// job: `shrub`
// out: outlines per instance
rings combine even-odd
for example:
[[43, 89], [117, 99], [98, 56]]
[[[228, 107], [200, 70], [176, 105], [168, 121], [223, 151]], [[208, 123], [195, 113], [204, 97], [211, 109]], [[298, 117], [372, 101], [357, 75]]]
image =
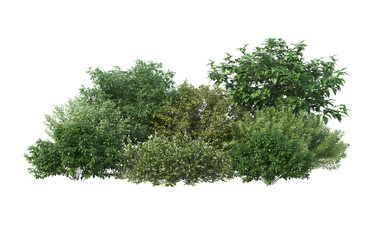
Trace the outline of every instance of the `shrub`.
[[331, 131], [324, 123], [320, 117], [312, 114], [302, 113], [298, 115], [293, 114], [292, 109], [277, 110], [274, 108], [267, 108], [261, 111], [257, 111], [254, 116], [247, 114], [239, 121], [234, 125], [235, 139], [227, 148], [230, 152], [233, 161], [233, 165], [238, 175], [245, 181], [262, 179], [268, 184], [280, 178], [288, 179], [291, 178], [308, 178], [311, 170], [316, 168], [335, 169], [339, 167], [340, 160], [346, 157], [346, 151], [348, 144], [344, 143], [341, 139], [344, 134], [340, 131]]
[[34, 146], [29, 147], [29, 154], [25, 154], [26, 160], [34, 166], [28, 170], [37, 178], [43, 178], [55, 175], [63, 175], [75, 180], [92, 177], [99, 177], [103, 178], [111, 176], [120, 159], [120, 154], [129, 134], [129, 127], [127, 121], [123, 119], [120, 112], [116, 109], [111, 101], [106, 101], [99, 105], [86, 102], [81, 99], [77, 98], [60, 107], [55, 107], [54, 111], [52, 115], [46, 115], [46, 123], [48, 127], [48, 133], [53, 141], [39, 139]]
[[278, 132], [267, 129], [262, 131], [256, 131], [250, 134], [244, 134], [243, 141], [236, 143], [231, 151], [234, 167], [237, 171], [237, 175], [242, 177], [242, 182], [249, 182], [253, 180], [262, 180], [268, 185], [273, 184], [280, 178], [286, 179], [295, 178], [309, 178], [309, 173], [315, 160], [312, 153], [302, 146], [298, 140], [288, 140], [285, 136]]
[[186, 136], [173, 137], [171, 140], [164, 136], [156, 136], [145, 142], [137, 145], [130, 144], [126, 145], [121, 164], [119, 167], [118, 177], [127, 179], [132, 182], [138, 183], [145, 182], [150, 182], [154, 185], [174, 186], [181, 181], [188, 185], [193, 185], [200, 182], [213, 182], [228, 179], [233, 176], [229, 160], [227, 155], [204, 141], [198, 140], [194, 140]]

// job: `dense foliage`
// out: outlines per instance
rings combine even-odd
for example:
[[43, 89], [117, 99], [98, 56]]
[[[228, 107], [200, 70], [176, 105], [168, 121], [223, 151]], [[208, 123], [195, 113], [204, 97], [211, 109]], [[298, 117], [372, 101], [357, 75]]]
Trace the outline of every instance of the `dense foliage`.
[[245, 134], [240, 141], [234, 144], [231, 154], [233, 158], [233, 164], [234, 168], [237, 172], [237, 176], [240, 176], [244, 182], [249, 182], [253, 180], [262, 180], [268, 185], [275, 183], [280, 178], [286, 179], [295, 178], [308, 178], [314, 159], [310, 151], [304, 148], [302, 144], [296, 140], [290, 140], [278, 132], [267, 129], [260, 131], [256, 131], [250, 134]]
[[[174, 72], [162, 69], [161, 63], [136, 61], [135, 66], [126, 70], [116, 67], [112, 70], [103, 71], [98, 68], [87, 71], [93, 82], [93, 87], [82, 87], [78, 96], [64, 105], [55, 107], [51, 115], [46, 115], [46, 123], [49, 140], [38, 139], [35, 144], [29, 147], [25, 158], [32, 166], [28, 171], [37, 178], [60, 175], [79, 180], [95, 177], [113, 177], [137, 183], [150, 182], [154, 185], [175, 186], [179, 181], [192, 186], [200, 182], [212, 182], [239, 177], [245, 182], [261, 180], [270, 186], [280, 179], [309, 178], [311, 170], [320, 168], [332, 170], [339, 167], [341, 159], [345, 158], [348, 145], [342, 141], [343, 132], [330, 130], [326, 125], [329, 116], [339, 120], [348, 113], [345, 105], [334, 105], [329, 92], [336, 94], [345, 82], [341, 77], [346, 74], [343, 70], [335, 70], [336, 58], [326, 62], [319, 58], [305, 63], [302, 53], [306, 45], [302, 43], [290, 47], [281, 39], [268, 39], [263, 47], [259, 47], [251, 54], [246, 53], [245, 47], [240, 49], [244, 56], [235, 59], [229, 54], [224, 63], [216, 65], [212, 61], [209, 76], [216, 83], [213, 87], [202, 85], [197, 88], [186, 82], [176, 87], [173, 80]], [[224, 84], [225, 89], [221, 88], [219, 84]]]
[[304, 113], [297, 115], [293, 114], [292, 109], [277, 110], [274, 108], [267, 108], [262, 111], [257, 111], [254, 116], [247, 114], [235, 124], [235, 140], [231, 145], [231, 154], [233, 161], [234, 169], [238, 171], [238, 176], [242, 177], [243, 181], [259, 180], [260, 179], [270, 184], [280, 178], [288, 179], [291, 178], [308, 178], [311, 170], [316, 168], [335, 169], [339, 166], [340, 160], [346, 156], [345, 151], [348, 145], [341, 140], [343, 133], [340, 131], [331, 131], [318, 116]]
[[48, 127], [48, 133], [54, 142], [38, 140], [35, 146], [29, 148], [30, 154], [26, 156], [27, 160], [34, 166], [29, 170], [38, 178], [42, 178], [52, 175], [64, 175], [76, 180], [91, 177], [108, 177], [112, 175], [114, 169], [120, 158], [120, 153], [127, 140], [129, 133], [129, 126], [126, 120], [122, 117], [121, 112], [116, 109], [113, 103], [109, 101], [103, 102], [99, 105], [86, 102], [81, 99], [77, 98], [60, 107], [55, 107], [54, 111], [52, 115], [46, 115], [46, 124]]
[[221, 64], [210, 63], [211, 69], [208, 77], [218, 85], [223, 84], [233, 97], [236, 104], [243, 106], [249, 111], [252, 112], [271, 106], [278, 107], [289, 107], [293, 109], [295, 113], [304, 111], [322, 114], [326, 123], [328, 118], [335, 118], [340, 121], [343, 116], [347, 114], [347, 109], [345, 105], [333, 105], [334, 100], [330, 98], [331, 93], [335, 93], [341, 89], [345, 81], [342, 76], [346, 74], [345, 69], [335, 70], [337, 61], [335, 57], [331, 56], [329, 61], [323, 61], [322, 58], [316, 59], [306, 62], [303, 58], [303, 51], [306, 46], [303, 42], [296, 44], [290, 48], [283, 39], [269, 39], [265, 42], [264, 47], [258, 47], [251, 53], [246, 53], [246, 46], [240, 49], [242, 56], [235, 59], [232, 55], [228, 55]]
[[137, 61], [134, 67], [126, 71], [122, 71], [119, 67], [106, 72], [97, 68], [88, 71], [93, 81], [93, 88], [82, 88], [78, 97], [59, 107], [55, 107], [52, 115], [46, 115], [47, 131], [52, 141], [38, 140], [35, 145], [29, 147], [29, 154], [25, 154], [26, 160], [34, 166], [28, 170], [37, 178], [43, 178], [53, 175], [63, 175], [75, 180], [92, 177], [109, 177], [113, 175], [119, 162], [119, 158], [124, 146], [128, 141], [139, 142], [145, 141], [151, 133], [151, 123], [154, 122], [153, 116], [162, 103], [174, 93], [173, 73], [169, 71], [164, 71], [160, 63]]
[[229, 159], [225, 153], [215, 148], [206, 142], [199, 140], [194, 140], [187, 136], [180, 136], [169, 139], [164, 136], [157, 136], [150, 139], [150, 140], [138, 145], [128, 144], [125, 148], [118, 176], [135, 183], [150, 182], [154, 185], [158, 185], [173, 186], [182, 180], [185, 184], [192, 185], [201, 182], [214, 182], [219, 180], [223, 180], [231, 178], [233, 174]]
[[240, 110], [236, 107], [232, 106], [232, 99], [227, 95], [226, 91], [218, 87], [210, 88], [212, 87], [202, 85], [197, 88], [186, 82], [179, 86], [174, 96], [162, 106], [162, 110], [156, 115], [159, 121], [154, 124], [154, 129], [157, 133], [168, 137], [187, 134], [193, 139], [201, 139], [216, 145], [222, 145], [222, 143], [231, 139], [231, 126], [240, 114]]
[[162, 70], [162, 63], [148, 62], [137, 60], [134, 67], [124, 71], [117, 67], [113, 70], [107, 71], [103, 71], [98, 68], [89, 70], [88, 72], [94, 84], [94, 88], [81, 88], [81, 95], [91, 102], [99, 104], [103, 101], [110, 100], [116, 104], [116, 108], [121, 111], [123, 117], [129, 119], [130, 129], [130, 138], [134, 141], [145, 141], [152, 133], [151, 128], [153, 123], [158, 121], [153, 117], [163, 104], [164, 101], [170, 98], [175, 90], [173, 81], [174, 73], [168, 70]]
[[[36, 179], [43, 179], [50, 176], [63, 175], [67, 175], [68, 170], [62, 164], [61, 157], [56, 147], [55, 143], [51, 142], [52, 141], [46, 140], [38, 139], [35, 144], [29, 147], [28, 150], [29, 154], [25, 154], [25, 157], [28, 163], [32, 164], [33, 167], [28, 169], [31, 174], [33, 174]], [[69, 177], [73, 179], [73, 176]], [[79, 177], [75, 178], [78, 179]]]

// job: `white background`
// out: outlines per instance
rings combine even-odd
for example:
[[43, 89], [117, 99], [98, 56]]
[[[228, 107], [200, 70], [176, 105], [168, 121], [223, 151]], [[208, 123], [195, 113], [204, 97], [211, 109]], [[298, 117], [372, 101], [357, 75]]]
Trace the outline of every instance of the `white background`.
[[[373, 178], [373, 92], [373, 13], [368, 1], [283, 1], [190, 1], [50, 1], [2, 1], [0, 3], [0, 140], [0, 239], [239, 239], [374, 239]], [[340, 169], [332, 172], [320, 170], [312, 172], [309, 180], [281, 180], [268, 188], [261, 182], [242, 184], [239, 179], [224, 183], [201, 184], [194, 187], [179, 185], [173, 188], [153, 187], [149, 184], [137, 185], [114, 179], [92, 179], [76, 183], [64, 177], [53, 177], [37, 181], [27, 171], [28, 165], [23, 156], [27, 148], [39, 138], [45, 138], [44, 114], [50, 113], [54, 105], [62, 104], [78, 93], [80, 85], [91, 86], [87, 72], [88, 67], [100, 67], [106, 71], [117, 65], [127, 70], [138, 59], [162, 62], [165, 68], [176, 72], [175, 81], [179, 83], [186, 79], [196, 86], [209, 83], [207, 76], [209, 59], [221, 61], [226, 52], [237, 53], [236, 49], [248, 43], [248, 51], [260, 45], [269, 37], [282, 38], [290, 44], [306, 40], [305, 59], [325, 57], [336, 54], [339, 61], [338, 68], [348, 67], [345, 87], [336, 97], [338, 103], [344, 103], [352, 111], [342, 122], [329, 122], [330, 127], [346, 131], [344, 140], [351, 145]]]

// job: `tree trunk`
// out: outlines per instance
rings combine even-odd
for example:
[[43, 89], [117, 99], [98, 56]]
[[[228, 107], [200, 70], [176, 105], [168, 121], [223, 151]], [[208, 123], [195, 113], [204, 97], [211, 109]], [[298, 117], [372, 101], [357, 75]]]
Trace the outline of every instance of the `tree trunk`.
[[71, 176], [68, 175], [68, 177], [72, 180], [76, 181], [81, 180], [83, 180], [83, 176], [82, 174], [83, 170], [82, 170], [78, 168], [78, 169], [75, 170], [75, 174]]

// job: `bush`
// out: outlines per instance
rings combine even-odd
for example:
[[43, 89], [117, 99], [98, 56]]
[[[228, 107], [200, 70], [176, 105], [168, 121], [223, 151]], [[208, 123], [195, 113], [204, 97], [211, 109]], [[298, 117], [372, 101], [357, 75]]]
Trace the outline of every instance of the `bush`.
[[100, 105], [101, 102], [109, 100], [115, 103], [116, 107], [121, 113], [123, 117], [128, 119], [130, 127], [130, 138], [135, 142], [142, 142], [147, 140], [149, 135], [153, 134], [152, 129], [153, 123], [158, 121], [153, 117], [159, 110], [163, 103], [173, 95], [175, 91], [173, 78], [175, 74], [168, 70], [164, 70], [162, 63], [150, 62], [145, 62], [137, 59], [134, 66], [127, 70], [123, 70], [118, 67], [109, 71], [103, 71], [98, 68], [89, 70], [88, 72], [93, 82], [93, 88], [81, 88], [80, 93], [86, 100]]
[[235, 144], [231, 152], [234, 167], [237, 171], [237, 175], [242, 177], [242, 182], [249, 182], [253, 180], [262, 180], [268, 185], [275, 183], [280, 178], [286, 179], [295, 178], [309, 178], [309, 173], [315, 160], [312, 153], [302, 146], [298, 140], [289, 140], [279, 132], [267, 129], [262, 131], [256, 131], [250, 134], [245, 135], [243, 141]]
[[298, 115], [293, 114], [291, 109], [276, 110], [275, 108], [267, 108], [262, 111], [257, 111], [255, 115], [246, 114], [243, 119], [237, 122], [234, 128], [235, 135], [234, 140], [228, 147], [230, 153], [233, 160], [233, 165], [238, 174], [245, 182], [262, 179], [268, 184], [273, 182], [280, 178], [288, 179], [291, 178], [308, 178], [311, 170], [316, 168], [335, 169], [339, 167], [340, 160], [346, 156], [345, 151], [349, 145], [340, 140], [344, 134], [340, 131], [331, 131], [324, 123], [320, 117], [310, 114], [302, 113]]
[[55, 107], [54, 111], [52, 115], [46, 115], [46, 123], [48, 127], [48, 133], [53, 141], [38, 140], [35, 145], [29, 147], [29, 154], [25, 154], [26, 160], [34, 166], [28, 170], [37, 178], [43, 178], [55, 175], [63, 175], [75, 180], [92, 177], [99, 177], [103, 178], [112, 176], [114, 169], [118, 164], [121, 152], [129, 134], [129, 125], [126, 119], [122, 119], [121, 112], [117, 110], [111, 101], [106, 101], [99, 105], [86, 102], [81, 99], [77, 98], [60, 107]]
[[146, 182], [150, 182], [154, 185], [174, 186], [181, 181], [188, 185], [194, 185], [200, 182], [213, 182], [228, 179], [232, 177], [232, 172], [229, 160], [226, 155], [221, 151], [216, 149], [206, 142], [199, 140], [193, 140], [186, 136], [173, 137], [171, 140], [164, 136], [157, 136], [141, 144], [136, 145], [128, 144], [125, 149], [121, 163], [119, 167], [118, 178], [124, 178], [136, 183]]

